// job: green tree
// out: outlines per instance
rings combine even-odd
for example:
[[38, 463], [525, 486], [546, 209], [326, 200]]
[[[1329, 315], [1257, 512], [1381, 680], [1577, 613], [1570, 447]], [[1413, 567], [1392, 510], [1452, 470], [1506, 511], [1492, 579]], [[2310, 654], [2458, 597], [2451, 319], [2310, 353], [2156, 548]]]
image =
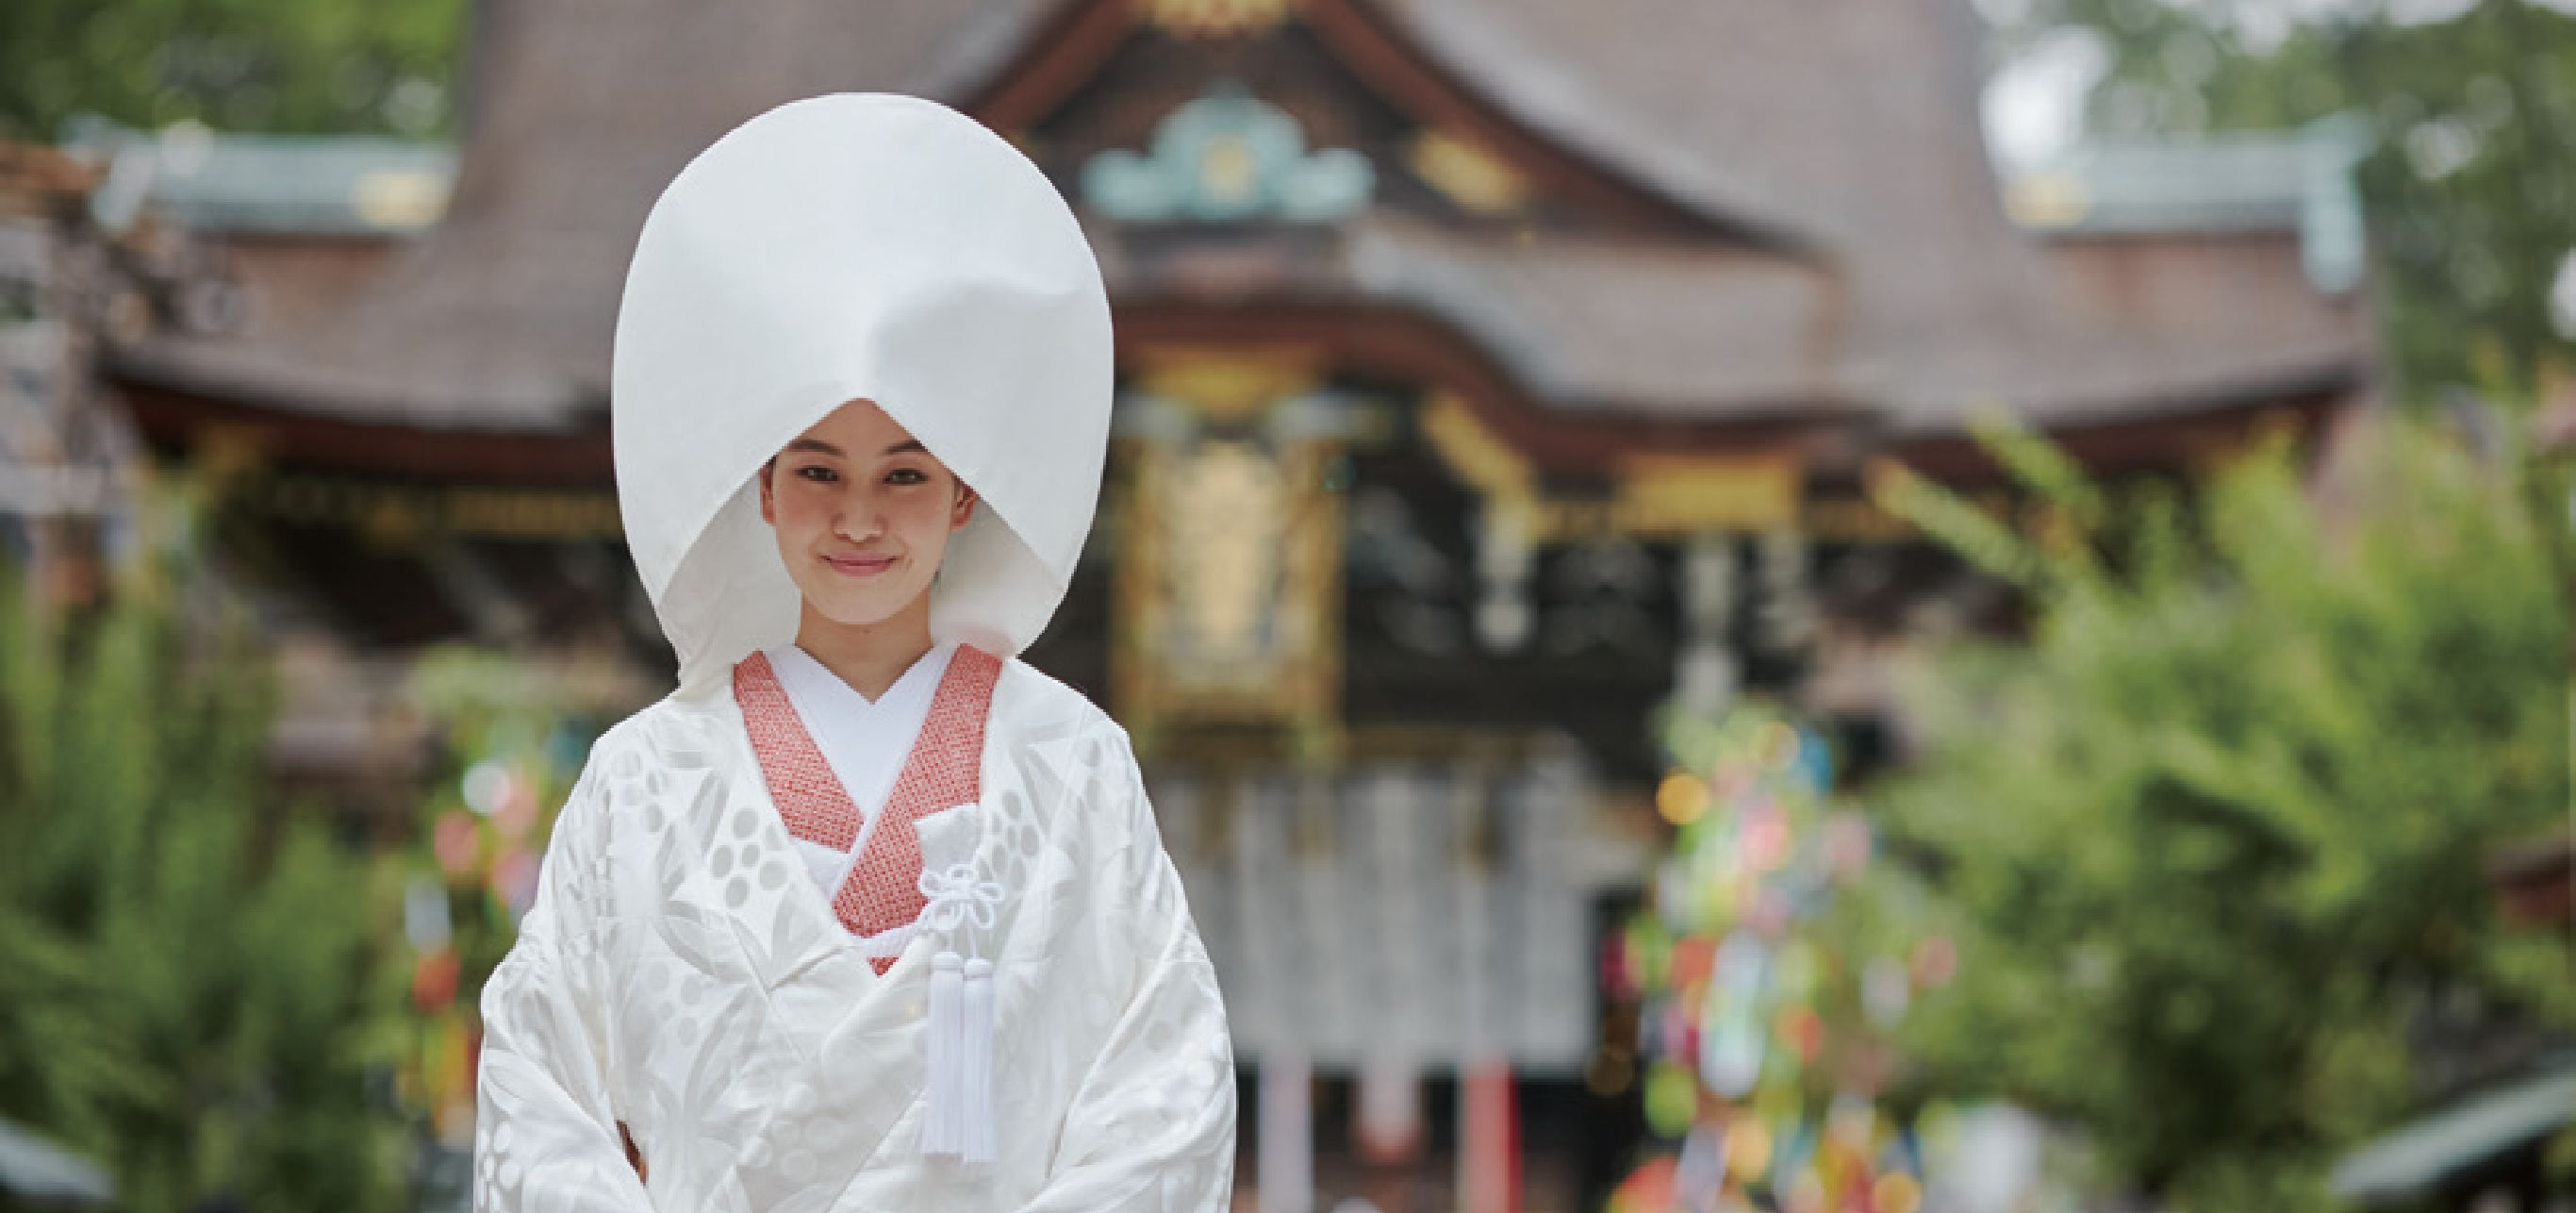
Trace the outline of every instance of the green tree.
[[123, 1208], [176, 1212], [225, 1196], [266, 1211], [388, 1209], [399, 1193], [404, 1134], [390, 1107], [381, 1060], [399, 1037], [400, 974], [387, 966], [385, 897], [373, 862], [348, 854], [267, 772], [270, 692], [250, 636], [237, 619], [212, 619], [188, 577], [154, 586], [133, 582], [102, 612], [72, 620], [30, 616], [21, 593], [0, 594], [0, 877], [0, 1115], [32, 1123], [100, 1161], [117, 1180]]
[[420, 136], [446, 128], [452, 107], [447, 95], [463, 32], [464, 0], [135, 0], [13, 0], [0, 6], [0, 135], [40, 141], [57, 136], [68, 117], [87, 112], [148, 129], [188, 119], [223, 129], [305, 133], [384, 132]]
[[1916, 1009], [1909, 1045], [1954, 1094], [2006, 1096], [2085, 1128], [2115, 1184], [2163, 1197], [2180, 1209], [2283, 1209], [2323, 1203], [2322, 1173], [2334, 1154], [2434, 1097], [2411, 1050], [2442, 1045], [2418, 1009], [2471, 1002], [2534, 1021], [2573, 1022], [2564, 941], [2502, 928], [2481, 870], [2491, 848], [2554, 822], [2567, 803], [2566, 628], [2538, 474], [2510, 456], [2485, 462], [2424, 424], [2389, 422], [2369, 455], [2313, 491], [2286, 445], [2230, 469], [2192, 505], [2160, 489], [2104, 490], [2041, 440], [2001, 431], [1993, 439], [2035, 501], [2032, 526], [2013, 526], [1901, 473], [1883, 486], [1886, 502], [1977, 563], [2022, 585], [2034, 616], [2023, 641], [1973, 644], [1934, 661], [1908, 715], [1924, 727], [1921, 761], [1873, 795], [1885, 829], [1937, 875], [1960, 954], [1957, 984]]
[[2200, 0], [1989, 0], [1989, 8], [2017, 10], [2000, 32], [2008, 55], [2055, 31], [2087, 30], [2108, 53], [2108, 71], [2088, 99], [2088, 126], [2107, 137], [2172, 137], [2215, 131], [2287, 128], [2341, 112], [2359, 116], [2375, 136], [2375, 148], [2356, 172], [2374, 242], [2387, 352], [2401, 392], [2420, 401], [2481, 381], [2480, 357], [2497, 357], [2525, 378], [2545, 357], [2568, 357], [2576, 331], [2552, 325], [2551, 290], [2576, 248], [2576, 16], [2523, 0], [2482, 0], [2452, 19], [2411, 23], [2390, 16], [2387, 5], [2356, 2], [2325, 9], [2332, 17], [2292, 22], [2282, 5]]

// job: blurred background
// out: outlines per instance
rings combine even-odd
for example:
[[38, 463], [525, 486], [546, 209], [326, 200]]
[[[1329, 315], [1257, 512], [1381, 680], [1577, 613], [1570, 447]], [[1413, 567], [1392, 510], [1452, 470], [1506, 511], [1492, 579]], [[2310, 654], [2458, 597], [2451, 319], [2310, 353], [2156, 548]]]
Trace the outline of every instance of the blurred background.
[[0, 30], [0, 1209], [461, 1210], [470, 1166], [477, 993], [530, 897], [549, 819], [598, 731], [667, 690], [671, 660], [620, 543], [607, 431], [608, 344], [626, 253], [655, 193], [698, 147], [777, 101], [836, 89], [919, 92], [965, 108], [1035, 156], [1084, 217], [1116, 303], [1122, 390], [1105, 504], [1070, 599], [1029, 659], [1099, 699], [1132, 733], [1230, 1005], [1244, 1088], [1238, 1207], [1263, 1213], [2576, 1210], [2576, 931], [2569, 737], [2576, 322], [2576, 5], [2564, 0], [685, 0], [9, 0]]

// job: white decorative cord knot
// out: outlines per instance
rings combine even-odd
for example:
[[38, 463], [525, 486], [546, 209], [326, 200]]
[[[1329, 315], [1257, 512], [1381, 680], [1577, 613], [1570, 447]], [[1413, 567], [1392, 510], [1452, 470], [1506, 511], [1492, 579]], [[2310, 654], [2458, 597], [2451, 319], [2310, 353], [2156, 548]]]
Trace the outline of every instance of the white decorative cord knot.
[[917, 885], [927, 901], [921, 920], [925, 927], [943, 934], [953, 933], [970, 922], [979, 931], [991, 931], [1004, 891], [999, 882], [979, 879], [971, 863], [959, 863], [944, 869], [924, 869]]

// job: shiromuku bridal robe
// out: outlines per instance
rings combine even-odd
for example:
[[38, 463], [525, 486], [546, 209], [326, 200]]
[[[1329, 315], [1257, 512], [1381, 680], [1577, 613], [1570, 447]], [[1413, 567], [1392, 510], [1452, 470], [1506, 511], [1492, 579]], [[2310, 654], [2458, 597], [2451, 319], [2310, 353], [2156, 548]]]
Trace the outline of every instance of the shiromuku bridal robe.
[[[620, 502], [629, 544], [680, 665], [678, 690], [602, 735], [554, 827], [535, 900], [484, 994], [474, 1192], [483, 1213], [1216, 1210], [1230, 1201], [1236, 1117], [1233, 1065], [1221, 1000], [1123, 732], [1089, 701], [1016, 659], [1060, 603], [1096, 504], [1112, 391], [1109, 315], [1099, 273], [1074, 217], [1037, 168], [974, 121], [917, 98], [842, 94], [784, 105], [729, 133], [681, 171], [643, 227], [618, 320], [612, 402]], [[933, 658], [909, 715], [889, 695], [844, 717], [795, 683], [798, 595], [758, 514], [755, 473], [792, 438], [850, 399], [873, 400], [979, 494], [974, 520], [954, 537], [932, 593]], [[916, 730], [852, 741], [837, 728]]]

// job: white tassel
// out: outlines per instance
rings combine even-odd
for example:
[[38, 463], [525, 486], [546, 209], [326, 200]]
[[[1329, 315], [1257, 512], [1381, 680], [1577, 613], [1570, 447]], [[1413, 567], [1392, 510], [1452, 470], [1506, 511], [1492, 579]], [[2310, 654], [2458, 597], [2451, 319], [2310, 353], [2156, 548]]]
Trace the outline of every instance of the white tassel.
[[962, 1118], [964, 1030], [963, 962], [955, 951], [942, 951], [934, 957], [928, 997], [927, 1048], [927, 1084], [920, 1150], [927, 1155], [958, 1155], [964, 1147], [964, 1122]]
[[999, 883], [977, 879], [973, 866], [959, 863], [946, 869], [925, 869], [918, 884], [927, 900], [920, 922], [948, 937], [952, 945], [934, 956], [926, 1030], [928, 1076], [920, 1150], [926, 1155], [951, 1157], [966, 1163], [990, 1163], [997, 1154], [993, 1098], [993, 964], [984, 959], [961, 960], [952, 941], [970, 930], [990, 931], [1003, 893]]
[[970, 1163], [990, 1162], [996, 1155], [996, 1132], [993, 1105], [993, 964], [978, 957], [965, 962], [963, 970], [963, 1014], [960, 1029], [959, 1103], [958, 1112], [962, 1137], [961, 1159]]

